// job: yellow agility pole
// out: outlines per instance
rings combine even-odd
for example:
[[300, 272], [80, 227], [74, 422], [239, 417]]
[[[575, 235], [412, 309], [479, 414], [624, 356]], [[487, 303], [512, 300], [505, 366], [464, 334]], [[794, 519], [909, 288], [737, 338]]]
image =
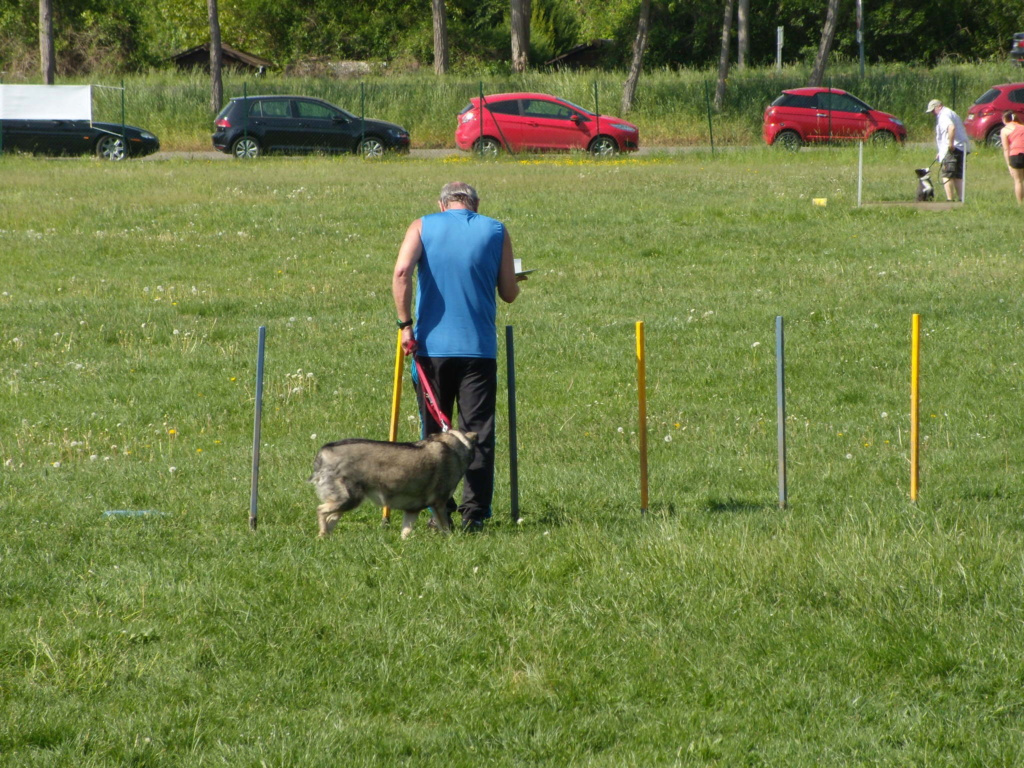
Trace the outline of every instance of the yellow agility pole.
[[646, 392], [645, 343], [644, 322], [639, 320], [636, 324], [636, 346], [639, 411], [640, 478], [641, 514], [646, 515], [648, 507], [648, 482], [647, 437]]
[[911, 432], [910, 439], [911, 463], [910, 496], [911, 501], [916, 503], [918, 499], [919, 481], [919, 357], [920, 331], [920, 317], [917, 313], [912, 318], [911, 361]]
[[[398, 424], [404, 363], [404, 355], [402, 347], [402, 333], [399, 329], [397, 336], [393, 386], [393, 393], [389, 437], [389, 442], [397, 442]], [[384, 506], [382, 513], [382, 524], [387, 526], [390, 522], [390, 507]]]

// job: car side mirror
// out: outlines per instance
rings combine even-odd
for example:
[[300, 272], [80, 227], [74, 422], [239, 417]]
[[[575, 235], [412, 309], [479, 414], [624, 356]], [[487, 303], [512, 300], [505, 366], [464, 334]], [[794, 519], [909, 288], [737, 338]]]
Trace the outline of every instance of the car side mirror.
[[570, 118], [570, 119], [574, 124], [579, 125], [582, 121], [581, 117], [577, 114], [573, 114]]

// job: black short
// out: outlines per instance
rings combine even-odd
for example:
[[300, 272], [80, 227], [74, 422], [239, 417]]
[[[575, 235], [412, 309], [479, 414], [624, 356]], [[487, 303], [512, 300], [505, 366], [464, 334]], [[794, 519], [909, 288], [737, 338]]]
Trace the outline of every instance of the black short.
[[1024, 169], [1024, 153], [1013, 155], [1009, 156], [1009, 164], [1011, 168], [1018, 169]]
[[944, 157], [941, 164], [941, 175], [943, 179], [963, 179], [964, 158], [964, 154], [962, 150], [954, 148], [948, 151]]

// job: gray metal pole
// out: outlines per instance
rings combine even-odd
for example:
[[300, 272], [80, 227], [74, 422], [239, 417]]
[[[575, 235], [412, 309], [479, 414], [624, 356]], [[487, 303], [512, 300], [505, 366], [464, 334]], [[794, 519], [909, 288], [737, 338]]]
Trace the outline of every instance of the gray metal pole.
[[778, 444], [778, 470], [779, 508], [786, 508], [788, 502], [787, 491], [786, 438], [785, 377], [783, 316], [776, 316], [777, 396], [777, 402], [778, 424], [777, 428]]
[[259, 474], [261, 435], [261, 425], [263, 390], [264, 358], [266, 326], [259, 326], [258, 343], [254, 429], [252, 475], [249, 524], [250, 529], [256, 531], [257, 525], [258, 478]]

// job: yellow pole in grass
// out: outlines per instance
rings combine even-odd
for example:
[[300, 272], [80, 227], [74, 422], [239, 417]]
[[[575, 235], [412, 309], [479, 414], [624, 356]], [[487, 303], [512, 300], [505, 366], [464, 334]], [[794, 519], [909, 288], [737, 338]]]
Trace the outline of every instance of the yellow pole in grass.
[[920, 331], [920, 318], [919, 314], [913, 314], [912, 319], [911, 374], [911, 434], [910, 439], [911, 463], [910, 496], [911, 501], [916, 503], [918, 499], [919, 481], [919, 357]]
[[[402, 346], [402, 334], [400, 329], [397, 335], [393, 388], [393, 393], [389, 437], [390, 442], [397, 442], [398, 424], [404, 362], [404, 356]], [[382, 513], [382, 525], [388, 525], [390, 521], [390, 507], [384, 506]]]
[[645, 355], [645, 343], [644, 322], [639, 320], [636, 324], [636, 346], [639, 406], [639, 427], [641, 514], [646, 515], [648, 507], [648, 477], [647, 444], [646, 386]]

